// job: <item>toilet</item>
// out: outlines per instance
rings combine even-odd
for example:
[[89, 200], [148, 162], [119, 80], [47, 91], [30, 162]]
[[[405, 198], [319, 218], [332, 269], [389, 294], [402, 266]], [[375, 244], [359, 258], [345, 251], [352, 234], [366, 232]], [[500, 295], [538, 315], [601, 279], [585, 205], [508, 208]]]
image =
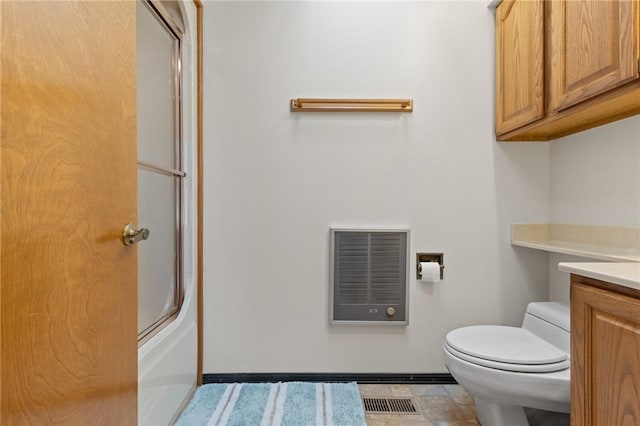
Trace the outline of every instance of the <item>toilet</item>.
[[570, 412], [570, 316], [568, 305], [556, 302], [535, 302], [528, 305], [521, 327], [482, 325], [459, 328], [447, 333], [444, 345], [444, 361], [449, 371], [459, 384], [475, 399], [477, 418], [483, 426], [525, 426], [529, 424], [525, 414], [524, 407], [567, 413]]

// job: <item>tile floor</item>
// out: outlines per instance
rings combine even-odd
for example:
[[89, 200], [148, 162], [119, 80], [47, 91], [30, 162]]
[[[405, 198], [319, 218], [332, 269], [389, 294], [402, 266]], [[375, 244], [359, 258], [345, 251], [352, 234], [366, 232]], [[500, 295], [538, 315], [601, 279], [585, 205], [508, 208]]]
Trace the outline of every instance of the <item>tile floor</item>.
[[[376, 385], [360, 384], [359, 389], [362, 397], [412, 397], [417, 405], [418, 414], [393, 415], [389, 414], [365, 414], [368, 426], [464, 426], [479, 425], [476, 415], [473, 398], [469, 396], [461, 386], [457, 385]], [[569, 414], [557, 413], [526, 408], [528, 420], [531, 426], [568, 426], [570, 422]]]
[[391, 414], [365, 414], [368, 426], [466, 426], [479, 425], [476, 418], [474, 400], [458, 385], [376, 385], [360, 384], [359, 389], [362, 397], [380, 397], [384, 396], [391, 397], [412, 397], [417, 405], [418, 414], [395, 415]]

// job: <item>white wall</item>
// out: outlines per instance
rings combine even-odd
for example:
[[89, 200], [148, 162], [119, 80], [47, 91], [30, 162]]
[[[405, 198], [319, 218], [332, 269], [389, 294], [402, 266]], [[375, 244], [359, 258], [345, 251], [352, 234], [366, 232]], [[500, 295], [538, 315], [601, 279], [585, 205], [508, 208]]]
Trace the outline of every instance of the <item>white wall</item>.
[[[550, 145], [550, 184], [551, 222], [590, 225], [640, 227], [640, 117], [633, 117], [554, 141]], [[550, 297], [554, 300], [569, 301], [569, 274], [557, 271], [557, 263], [564, 261], [590, 261], [588, 259], [559, 255], [551, 255], [549, 265], [550, 287]]]
[[636, 116], [560, 139], [550, 144], [551, 199], [551, 222], [590, 225], [625, 226], [636, 227], [640, 226], [640, 117]]
[[[548, 255], [532, 250], [511, 248], [509, 224], [546, 222], [549, 217], [549, 144], [497, 144], [493, 135], [493, 15], [484, 2], [208, 2], [205, 7], [204, 246], [204, 372], [443, 372], [442, 343], [446, 333], [456, 327], [484, 322], [520, 325], [526, 302], [548, 298]], [[411, 273], [409, 326], [329, 326], [328, 319], [329, 226], [335, 225], [376, 226], [405, 226], [411, 229], [411, 260], [419, 250], [445, 252], [445, 281], [433, 285], [417, 282]], [[289, 99], [297, 97], [413, 97], [416, 110], [411, 114], [289, 113]]]

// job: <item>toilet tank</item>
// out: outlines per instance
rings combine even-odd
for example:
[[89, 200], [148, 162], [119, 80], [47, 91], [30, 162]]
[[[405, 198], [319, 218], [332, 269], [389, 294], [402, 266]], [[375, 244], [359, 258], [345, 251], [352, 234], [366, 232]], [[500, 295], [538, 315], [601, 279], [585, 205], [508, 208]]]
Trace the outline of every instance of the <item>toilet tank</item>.
[[526, 329], [565, 352], [570, 356], [570, 311], [568, 305], [560, 302], [533, 302], [528, 305], [523, 321], [522, 328]]

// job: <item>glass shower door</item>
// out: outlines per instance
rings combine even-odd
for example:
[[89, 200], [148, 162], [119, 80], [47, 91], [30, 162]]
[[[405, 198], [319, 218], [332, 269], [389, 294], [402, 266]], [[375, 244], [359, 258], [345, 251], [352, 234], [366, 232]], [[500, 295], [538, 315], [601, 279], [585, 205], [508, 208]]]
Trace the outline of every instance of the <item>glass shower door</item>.
[[138, 157], [138, 225], [150, 230], [149, 240], [138, 246], [138, 325], [139, 339], [146, 337], [176, 316], [179, 310], [182, 298], [181, 235], [181, 180], [185, 173], [181, 169], [180, 112], [180, 35], [163, 19], [162, 14], [149, 3], [137, 1], [137, 53]]

